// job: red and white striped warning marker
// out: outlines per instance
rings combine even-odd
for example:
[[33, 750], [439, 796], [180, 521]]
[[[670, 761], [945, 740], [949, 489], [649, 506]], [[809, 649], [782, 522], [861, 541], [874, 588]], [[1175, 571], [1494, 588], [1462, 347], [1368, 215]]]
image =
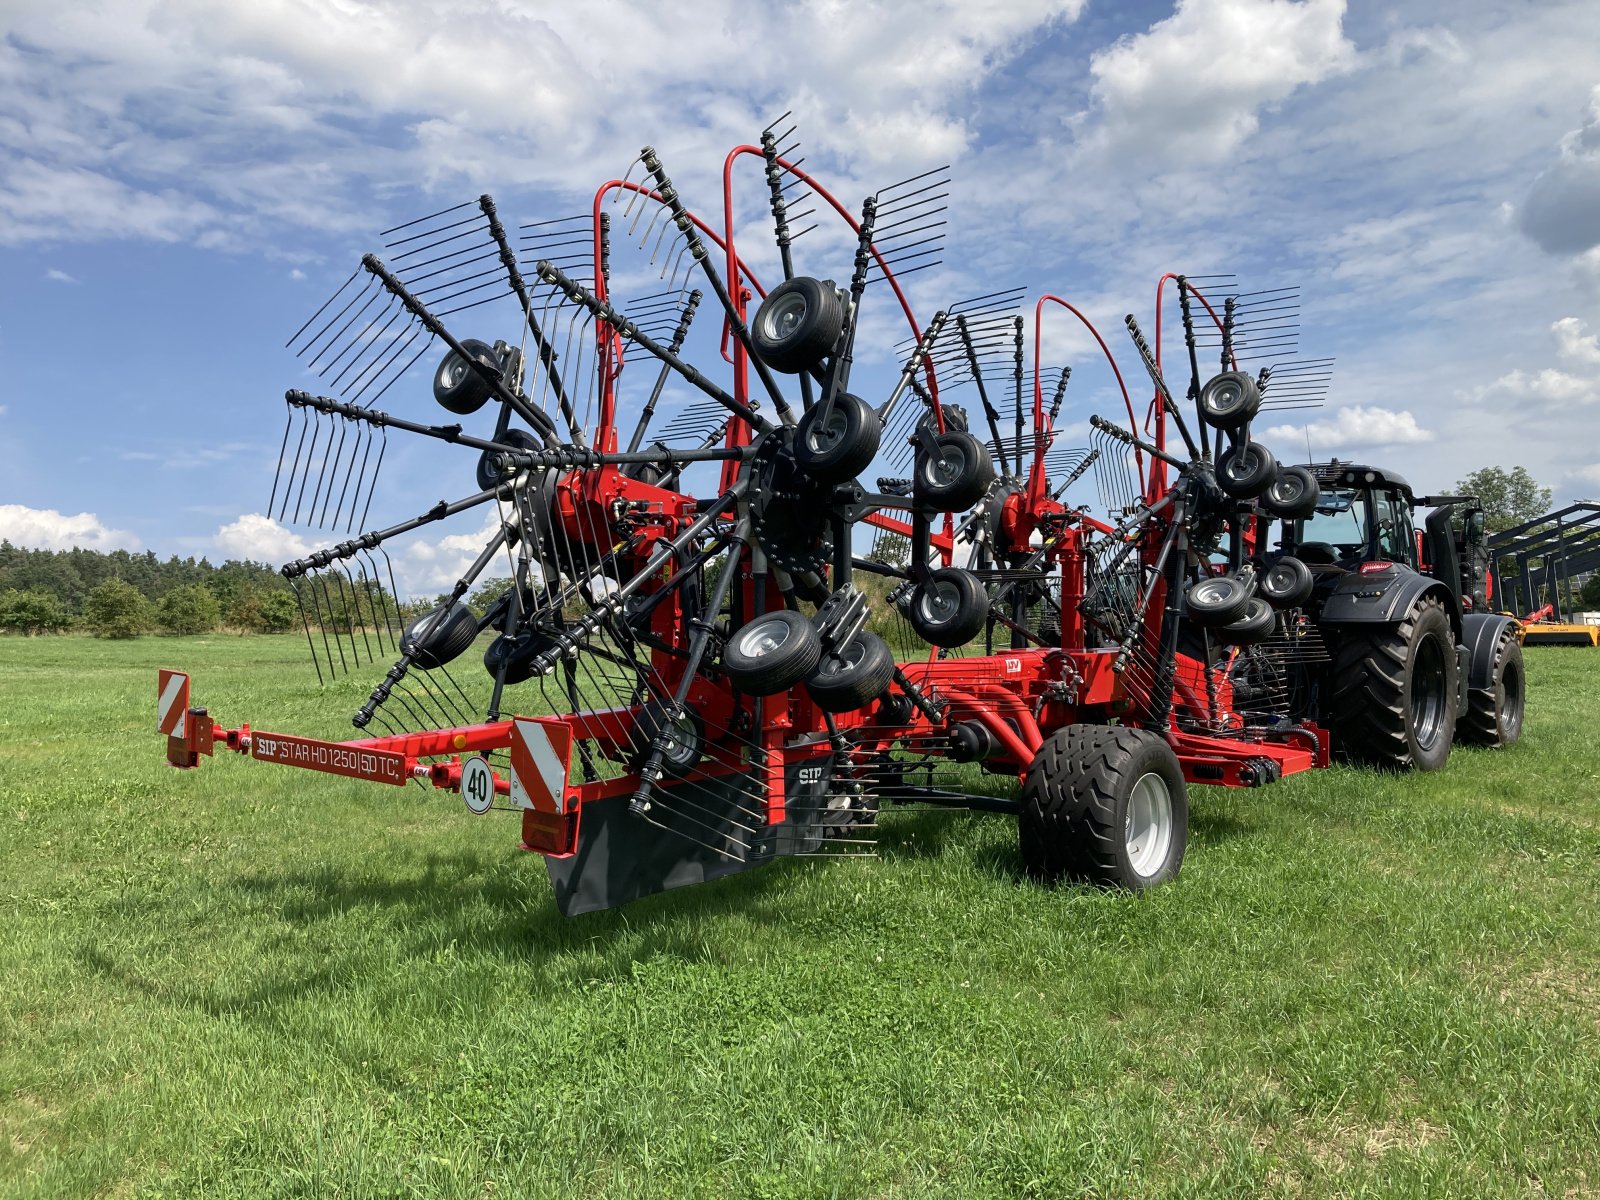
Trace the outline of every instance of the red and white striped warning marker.
[[186, 715], [189, 708], [189, 676], [183, 673], [160, 668], [158, 678], [158, 731], [169, 736], [183, 738], [186, 733]]
[[571, 730], [565, 723], [553, 720], [513, 718], [510, 752], [511, 799], [514, 807], [563, 814], [567, 811], [566, 792], [572, 740]]

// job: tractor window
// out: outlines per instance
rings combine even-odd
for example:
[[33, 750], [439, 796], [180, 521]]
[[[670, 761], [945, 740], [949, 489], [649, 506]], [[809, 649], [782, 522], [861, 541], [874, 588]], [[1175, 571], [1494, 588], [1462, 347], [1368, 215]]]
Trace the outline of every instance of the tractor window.
[[1367, 544], [1368, 505], [1364, 494], [1329, 488], [1323, 491], [1314, 514], [1296, 522], [1296, 544], [1301, 547], [1309, 545], [1327, 545], [1338, 558], [1360, 555]]
[[1395, 495], [1381, 495], [1376, 497], [1374, 503], [1379, 551], [1383, 557], [1391, 561], [1409, 563], [1414, 559], [1415, 537], [1409, 507], [1401, 498]]

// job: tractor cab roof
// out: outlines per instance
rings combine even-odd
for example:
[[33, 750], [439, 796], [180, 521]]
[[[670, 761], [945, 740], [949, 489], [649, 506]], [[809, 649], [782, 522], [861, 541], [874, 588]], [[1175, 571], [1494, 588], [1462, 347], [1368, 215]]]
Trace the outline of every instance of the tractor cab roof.
[[1328, 463], [1314, 464], [1310, 468], [1321, 487], [1371, 488], [1377, 490], [1395, 490], [1410, 504], [1415, 504], [1416, 499], [1410, 484], [1394, 471], [1356, 463], [1332, 460]]

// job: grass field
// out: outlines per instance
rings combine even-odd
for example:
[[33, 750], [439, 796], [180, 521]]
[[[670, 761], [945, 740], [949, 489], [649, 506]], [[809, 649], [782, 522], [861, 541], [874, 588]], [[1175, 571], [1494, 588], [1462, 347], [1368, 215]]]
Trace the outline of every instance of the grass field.
[[448, 795], [357, 784], [223, 756], [188, 774], [165, 769], [153, 714], [156, 666], [191, 668], [199, 702], [225, 722], [338, 736], [363, 689], [316, 693], [292, 638], [94, 641], [0, 639], [0, 1196], [655, 1197], [1374, 1195], [1600, 1196], [1600, 654], [1578, 649], [1530, 650], [1531, 707], [1524, 744], [1507, 753], [1458, 751], [1440, 775], [1396, 779], [1336, 768], [1256, 791], [1195, 790], [1192, 840], [1181, 880], [1146, 897], [1037, 888], [1019, 880], [1013, 826], [1005, 818], [902, 811], [884, 820], [878, 861], [786, 861], [748, 876], [569, 921], [556, 915], [540, 860], [515, 852], [516, 823], [503, 813], [475, 819]]

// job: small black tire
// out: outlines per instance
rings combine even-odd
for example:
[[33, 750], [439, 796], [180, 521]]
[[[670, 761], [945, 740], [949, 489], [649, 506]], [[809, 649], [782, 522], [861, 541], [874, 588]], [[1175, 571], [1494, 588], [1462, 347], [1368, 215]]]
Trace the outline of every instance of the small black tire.
[[[447, 410], [458, 415], [470, 415], [483, 406], [494, 394], [494, 387], [459, 354], [451, 349], [436, 368], [433, 384], [434, 399]], [[503, 366], [491, 346], [475, 339], [465, 339], [460, 346], [471, 357], [498, 376]]]
[[1277, 476], [1277, 463], [1271, 452], [1262, 443], [1246, 440], [1228, 446], [1217, 459], [1215, 474], [1218, 484], [1227, 494], [1236, 498], [1250, 498], [1259, 495]]
[[1259, 412], [1262, 398], [1256, 382], [1248, 373], [1240, 371], [1227, 371], [1212, 377], [1201, 389], [1197, 399], [1197, 406], [1202, 419], [1209, 425], [1220, 430], [1236, 430], [1242, 428]]
[[1265, 599], [1255, 595], [1248, 601], [1245, 614], [1237, 620], [1222, 627], [1218, 632], [1220, 639], [1225, 643], [1238, 646], [1255, 645], [1269, 638], [1275, 630], [1277, 622], [1276, 611]]
[[871, 463], [879, 448], [882, 426], [875, 410], [862, 399], [852, 394], [841, 393], [828, 408], [826, 424], [821, 418], [825, 407], [819, 402], [802, 416], [795, 434], [794, 449], [795, 460], [802, 472], [819, 482], [834, 483], [854, 477]]
[[948, 431], [935, 437], [937, 456], [922, 453], [917, 456], [914, 475], [914, 492], [919, 507], [935, 511], [963, 512], [983, 497], [995, 478], [995, 471], [987, 448], [972, 434], [959, 431]]
[[1188, 832], [1188, 796], [1180, 765], [1169, 744], [1153, 734], [1132, 727], [1068, 725], [1047, 736], [1023, 778], [1018, 830], [1020, 853], [1027, 875], [1047, 885], [1062, 880], [1143, 891], [1176, 878], [1181, 868]]
[[504, 682], [509, 685], [524, 682], [532, 677], [532, 663], [535, 658], [550, 651], [556, 644], [548, 634], [526, 631], [515, 636], [502, 633], [493, 640], [484, 652], [483, 664], [490, 677], [497, 677], [503, 663], [505, 668]]
[[806, 681], [807, 689], [818, 708], [831, 713], [844, 713], [863, 708], [887, 692], [892, 681], [896, 664], [892, 652], [883, 639], [869, 631], [862, 631], [835, 655], [825, 655]]
[[672, 707], [670, 702], [654, 697], [640, 708], [629, 738], [635, 769], [643, 766], [656, 737], [665, 730], [668, 734], [664, 749], [663, 764], [672, 775], [686, 775], [702, 758], [704, 746], [704, 736], [701, 722], [692, 709], [685, 707], [674, 721], [671, 717]]
[[412, 620], [405, 628], [399, 642], [400, 651], [411, 658], [413, 665], [425, 670], [436, 669], [456, 659], [473, 643], [479, 632], [477, 617], [463, 601], [457, 601], [453, 605], [437, 607]]
[[1245, 616], [1254, 591], [1249, 583], [1235, 575], [1217, 575], [1198, 580], [1188, 587], [1185, 598], [1188, 615], [1195, 624], [1209, 628], [1217, 628], [1229, 625]]
[[1312, 515], [1320, 498], [1320, 487], [1314, 476], [1304, 467], [1292, 466], [1280, 468], [1275, 479], [1260, 495], [1260, 502], [1267, 511], [1278, 517], [1286, 519], [1302, 519]]
[[1334, 632], [1330, 673], [1331, 695], [1327, 715], [1335, 752], [1345, 760], [1389, 770], [1435, 770], [1444, 766], [1450, 753], [1456, 721], [1456, 651], [1451, 623], [1443, 602], [1434, 594], [1419, 596], [1401, 620], [1393, 625], [1345, 627]]
[[1494, 644], [1490, 685], [1483, 688], [1469, 688], [1467, 711], [1458, 724], [1457, 739], [1466, 744], [1499, 748], [1511, 745], [1519, 740], [1523, 724], [1526, 694], [1526, 676], [1522, 646], [1517, 640], [1515, 630], [1508, 624]]
[[989, 597], [981, 581], [970, 572], [960, 568], [946, 567], [933, 570], [911, 593], [905, 602], [905, 614], [915, 632], [925, 641], [937, 647], [954, 649], [965, 645], [983, 631], [989, 615]]
[[761, 304], [750, 327], [752, 347], [761, 361], [774, 370], [788, 374], [804, 373], [821, 364], [837, 345], [845, 323], [845, 306], [839, 291], [831, 282], [800, 276], [775, 286]]
[[804, 680], [815, 670], [822, 654], [821, 638], [813, 624], [802, 613], [780, 610], [753, 619], [745, 624], [728, 639], [723, 651], [722, 666], [729, 679], [740, 690], [752, 696], [766, 696], [782, 692]]
[[1301, 607], [1310, 597], [1314, 587], [1314, 577], [1304, 562], [1296, 556], [1282, 555], [1258, 576], [1257, 586], [1258, 594], [1275, 608], [1280, 610]]
[[[486, 450], [481, 453], [476, 470], [476, 480], [480, 490], [488, 490], [515, 477], [519, 468], [502, 469], [500, 463], [500, 451]], [[519, 428], [508, 428], [496, 439], [499, 444], [513, 449], [532, 451], [542, 449], [542, 445], [538, 438], [530, 432]]]

